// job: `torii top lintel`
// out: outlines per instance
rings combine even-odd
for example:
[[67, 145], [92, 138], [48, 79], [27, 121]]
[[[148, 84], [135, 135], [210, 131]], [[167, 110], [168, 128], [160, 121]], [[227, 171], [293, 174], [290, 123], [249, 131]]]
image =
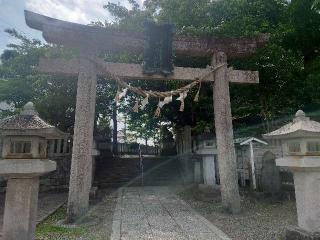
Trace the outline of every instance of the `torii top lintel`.
[[[28, 26], [34, 29], [42, 31], [44, 39], [50, 43], [61, 45], [71, 48], [84, 49], [88, 49], [93, 52], [125, 52], [139, 53], [143, 52], [144, 46], [144, 34], [140, 32], [123, 31], [95, 26], [91, 26], [68, 22], [52, 18], [29, 11], [25, 10], [25, 19]], [[214, 52], [220, 51], [225, 52], [229, 59], [234, 58], [245, 57], [252, 54], [261, 46], [267, 42], [268, 38], [265, 34], [255, 38], [242, 38], [192, 37], [178, 35], [174, 37], [173, 44], [174, 51], [176, 55], [187, 56], [211, 57]]]

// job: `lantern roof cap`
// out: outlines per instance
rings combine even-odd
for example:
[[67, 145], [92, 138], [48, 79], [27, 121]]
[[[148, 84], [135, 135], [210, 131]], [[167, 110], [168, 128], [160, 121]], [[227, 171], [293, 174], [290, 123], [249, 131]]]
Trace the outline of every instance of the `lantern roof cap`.
[[27, 136], [39, 136], [47, 138], [60, 138], [66, 135], [66, 134], [55, 127], [46, 122], [39, 117], [38, 113], [35, 109], [33, 102], [28, 102], [23, 108], [20, 114], [8, 117], [0, 120], [0, 135], [7, 136], [13, 136], [17, 135], [18, 136], [22, 135]]
[[23, 109], [20, 114], [19, 114], [5, 118], [1, 120], [0, 121], [0, 130], [27, 130], [46, 129], [53, 128], [55, 127], [47, 123], [42, 119], [38, 116], [38, 112], [35, 110], [34, 105], [32, 102], [28, 102], [23, 108]]
[[263, 135], [264, 139], [270, 139], [275, 138], [273, 139], [285, 138], [311, 136], [316, 136], [320, 137], [320, 123], [312, 120], [311, 121], [309, 117], [306, 117], [305, 113], [301, 110], [300, 110], [296, 112], [295, 117], [293, 121], [274, 131]]
[[31, 102], [29, 102], [25, 104], [21, 113], [19, 114], [22, 115], [34, 115], [38, 116], [39, 115], [37, 111], [36, 111], [33, 103]]

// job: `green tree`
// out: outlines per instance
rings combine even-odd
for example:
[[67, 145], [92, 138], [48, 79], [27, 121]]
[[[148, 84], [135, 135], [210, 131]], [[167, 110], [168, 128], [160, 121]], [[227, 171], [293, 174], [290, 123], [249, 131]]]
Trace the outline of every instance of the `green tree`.
[[2, 63], [0, 66], [0, 101], [4, 101], [13, 104], [15, 108], [20, 109], [27, 101], [33, 101], [36, 105], [37, 109], [43, 118], [60, 128], [61, 130], [68, 131], [72, 130], [74, 119], [76, 79], [72, 78], [67, 78], [59, 76], [50, 76], [38, 73], [36, 68], [38, 64], [40, 56], [48, 54], [55, 54], [62, 51], [59, 47], [55, 49], [34, 39], [29, 39], [12, 28], [5, 31], [21, 42], [17, 44], [10, 44], [1, 56]]
[[131, 114], [129, 115], [127, 125], [128, 123], [128, 129], [127, 129], [134, 138], [137, 139], [139, 138], [144, 140], [145, 141], [145, 145], [148, 145], [148, 141], [151, 140], [156, 143], [159, 139], [160, 129], [160, 123], [159, 119], [153, 117], [151, 118], [149, 117], [151, 116], [144, 112], [139, 112], [141, 113], [137, 113]]
[[[247, 59], [229, 61], [231, 66], [240, 69], [260, 70], [260, 84], [255, 86], [231, 86], [231, 99], [235, 127], [242, 127], [248, 124], [264, 123], [265, 129], [256, 130], [263, 132], [270, 128], [275, 117], [291, 114], [299, 108], [314, 109], [319, 107], [319, 43], [319, 20], [318, 1], [306, 0], [294, 0], [290, 2], [283, 0], [221, 0], [217, 1], [203, 0], [198, 1], [188, 0], [148, 0], [144, 2], [145, 10], [134, 7], [125, 14], [118, 14], [123, 7], [116, 5], [111, 8], [106, 7], [117, 19], [116, 25], [121, 28], [127, 26], [127, 20], [131, 19], [129, 24], [137, 24], [137, 29], [141, 29], [144, 15], [158, 22], [170, 22], [176, 25], [177, 33], [195, 35], [237, 37], [248, 37], [263, 33], [269, 34], [270, 40], [268, 44], [262, 48], [253, 56]], [[178, 112], [178, 103], [176, 102], [165, 107], [162, 112], [162, 121], [168, 120], [176, 124], [182, 125], [189, 124], [196, 126], [206, 121], [210, 126], [213, 121], [212, 96], [211, 86], [207, 85], [202, 88], [200, 102], [196, 104], [192, 101], [192, 97], [186, 99], [186, 110], [182, 113]], [[174, 63], [180, 66], [203, 67], [210, 63], [209, 59], [177, 58]], [[171, 82], [159, 86], [149, 82], [143, 87], [167, 90], [178, 87], [179, 83]], [[154, 111], [149, 112], [150, 118]]]
[[[37, 66], [40, 58], [44, 56], [53, 58], [57, 57], [70, 58], [74, 56], [73, 52], [60, 47], [43, 44], [37, 40], [30, 39], [13, 29], [7, 29], [7, 33], [19, 40], [19, 44], [10, 44], [1, 56], [0, 73], [0, 102], [4, 101], [13, 105], [17, 109], [21, 108], [26, 102], [33, 101], [36, 105], [36, 107], [42, 117], [62, 130], [72, 133], [74, 124], [76, 94], [77, 88], [77, 77], [40, 74], [37, 70]], [[101, 131], [102, 135], [107, 136], [109, 126], [105, 124], [107, 122], [106, 118], [110, 118], [112, 110], [111, 103], [113, 100], [115, 86], [106, 79], [99, 77], [97, 85], [96, 124], [96, 132]], [[97, 127], [100, 123], [102, 125]]]

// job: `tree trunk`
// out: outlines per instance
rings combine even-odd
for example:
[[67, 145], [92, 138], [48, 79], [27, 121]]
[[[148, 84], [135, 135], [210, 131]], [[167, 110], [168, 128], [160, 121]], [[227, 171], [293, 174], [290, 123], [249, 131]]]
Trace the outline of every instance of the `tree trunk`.
[[118, 138], [117, 120], [117, 103], [115, 102], [113, 106], [112, 120], [113, 122], [113, 149], [112, 147], [113, 153], [114, 155], [118, 155], [118, 141], [117, 136]]

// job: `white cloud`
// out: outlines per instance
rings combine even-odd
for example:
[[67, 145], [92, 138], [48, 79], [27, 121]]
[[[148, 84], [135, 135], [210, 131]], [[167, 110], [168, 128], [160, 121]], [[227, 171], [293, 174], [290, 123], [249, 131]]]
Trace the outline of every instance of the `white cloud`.
[[[15, 42], [17, 41], [3, 31], [7, 28], [14, 28], [30, 38], [35, 38], [43, 40], [39, 31], [27, 27], [25, 23], [24, 12], [23, 10], [26, 9], [48, 16], [59, 19], [78, 23], [87, 24], [93, 21], [101, 20], [102, 21], [107, 20], [112, 21], [110, 14], [102, 7], [110, 1], [115, 3], [119, 3], [129, 8], [129, 4], [127, 0], [0, 0], [0, 55], [5, 48], [7, 44]], [[142, 5], [143, 0], [136, 0]]]
[[[107, 10], [103, 8], [103, 5], [107, 4], [108, 0], [26, 0], [26, 7], [27, 9], [44, 15], [63, 20], [68, 21], [86, 24], [92, 21], [102, 20], [101, 21], [107, 20], [111, 20], [111, 17]], [[109, 2], [119, 3], [125, 6], [128, 6], [128, 2], [125, 0], [112, 0]], [[138, 0], [141, 4], [144, 0]]]

